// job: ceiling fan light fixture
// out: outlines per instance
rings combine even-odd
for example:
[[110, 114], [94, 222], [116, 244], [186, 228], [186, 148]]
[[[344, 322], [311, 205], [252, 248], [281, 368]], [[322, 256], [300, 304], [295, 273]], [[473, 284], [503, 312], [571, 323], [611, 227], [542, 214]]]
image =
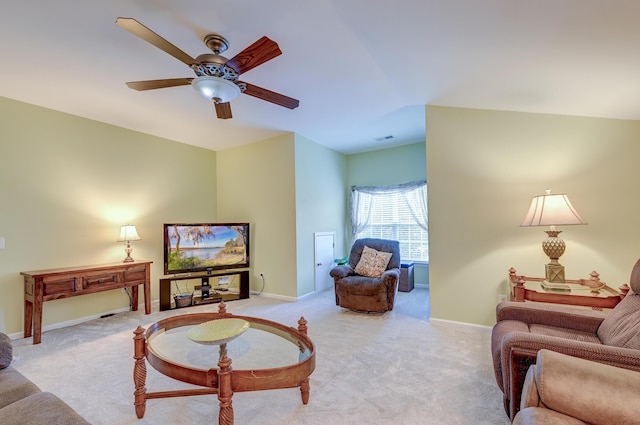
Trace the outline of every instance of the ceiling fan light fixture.
[[209, 100], [213, 100], [219, 103], [227, 103], [238, 97], [241, 93], [241, 89], [233, 82], [219, 77], [209, 76], [201, 76], [193, 79], [192, 84], [194, 88], [200, 95]]

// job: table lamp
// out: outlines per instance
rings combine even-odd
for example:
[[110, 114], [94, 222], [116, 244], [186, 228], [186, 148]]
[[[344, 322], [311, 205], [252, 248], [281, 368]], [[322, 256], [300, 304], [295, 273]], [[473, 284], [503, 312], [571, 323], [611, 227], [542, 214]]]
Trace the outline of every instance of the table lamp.
[[549, 257], [550, 261], [545, 267], [545, 278], [547, 282], [562, 284], [565, 282], [565, 274], [564, 267], [558, 261], [559, 257], [564, 253], [566, 246], [564, 241], [558, 236], [561, 231], [556, 230], [555, 226], [560, 225], [572, 225], [587, 224], [573, 207], [566, 194], [551, 194], [551, 190], [547, 190], [544, 195], [535, 196], [532, 200], [530, 208], [524, 220], [521, 225], [522, 227], [545, 226], [550, 226], [550, 230], [545, 231], [548, 236], [542, 243], [542, 248], [545, 254]]
[[134, 225], [125, 225], [120, 228], [120, 235], [117, 241], [120, 242], [126, 241], [127, 245], [125, 249], [127, 256], [123, 262], [133, 262], [134, 260], [130, 255], [132, 251], [130, 241], [141, 240]]

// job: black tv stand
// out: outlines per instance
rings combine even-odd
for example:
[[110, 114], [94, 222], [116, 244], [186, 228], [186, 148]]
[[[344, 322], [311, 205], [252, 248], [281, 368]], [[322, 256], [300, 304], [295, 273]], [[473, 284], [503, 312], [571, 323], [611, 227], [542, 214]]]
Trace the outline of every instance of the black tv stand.
[[[249, 270], [221, 270], [217, 271], [194, 273], [187, 273], [165, 276], [159, 280], [159, 308], [161, 311], [175, 309], [176, 307], [172, 300], [172, 283], [176, 281], [191, 280], [199, 279], [201, 284], [194, 287], [202, 292], [206, 292], [208, 287], [209, 296], [205, 297], [201, 296], [194, 296], [192, 300], [191, 306], [230, 301], [249, 298]], [[224, 276], [233, 276], [238, 274], [240, 279], [239, 288], [233, 288], [221, 287], [218, 285], [209, 285], [210, 278], [218, 278]], [[204, 291], [201, 289], [205, 287]]]

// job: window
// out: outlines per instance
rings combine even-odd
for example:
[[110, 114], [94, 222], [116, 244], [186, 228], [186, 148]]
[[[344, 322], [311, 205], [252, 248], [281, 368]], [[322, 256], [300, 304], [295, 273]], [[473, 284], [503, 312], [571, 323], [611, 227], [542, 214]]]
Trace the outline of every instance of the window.
[[428, 246], [427, 204], [426, 180], [398, 185], [379, 187], [360, 187], [352, 186], [351, 191], [351, 213], [352, 233], [354, 240], [367, 237], [398, 240], [400, 244], [401, 260], [406, 261], [413, 261], [428, 262], [429, 257]]

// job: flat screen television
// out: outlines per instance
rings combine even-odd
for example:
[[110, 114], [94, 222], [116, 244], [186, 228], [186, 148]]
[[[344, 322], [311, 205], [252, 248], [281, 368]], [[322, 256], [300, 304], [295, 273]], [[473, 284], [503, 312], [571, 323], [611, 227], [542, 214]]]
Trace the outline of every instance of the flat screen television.
[[175, 223], [164, 223], [164, 275], [192, 272], [198, 272], [249, 267], [250, 263], [249, 246], [249, 223], [197, 223], [193, 224]]

